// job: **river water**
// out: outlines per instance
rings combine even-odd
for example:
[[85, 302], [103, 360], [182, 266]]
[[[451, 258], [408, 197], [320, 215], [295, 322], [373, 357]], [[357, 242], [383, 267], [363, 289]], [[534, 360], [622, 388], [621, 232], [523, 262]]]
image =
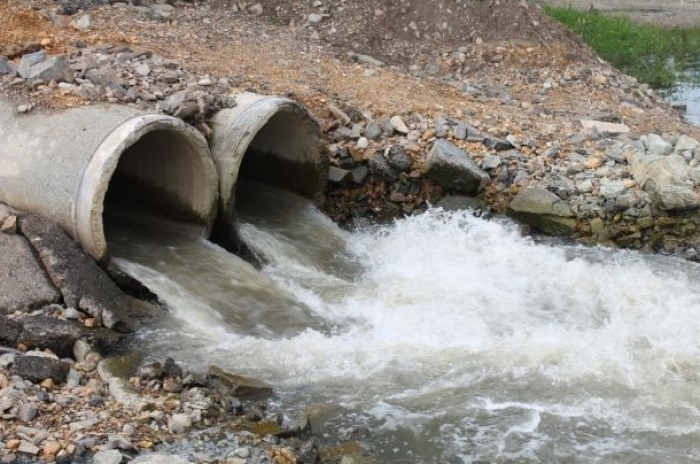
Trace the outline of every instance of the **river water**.
[[607, 249], [535, 242], [507, 220], [483, 220], [466, 211], [447, 212], [437, 209], [384, 226], [345, 233], [305, 202], [270, 191], [251, 196], [250, 208], [242, 207], [242, 235], [265, 263], [261, 271], [205, 241], [164, 239], [157, 234], [135, 239], [123, 236], [111, 244], [119, 265], [154, 291], [172, 310], [171, 314], [140, 334], [138, 344], [155, 357], [172, 356], [194, 368], [214, 364], [276, 384], [279, 403], [291, 412], [313, 402], [340, 405], [330, 417], [331, 428], [340, 436], [367, 426], [372, 432], [364, 439], [383, 463], [539, 463], [543, 462], [700, 463], [700, 266], [680, 260]]

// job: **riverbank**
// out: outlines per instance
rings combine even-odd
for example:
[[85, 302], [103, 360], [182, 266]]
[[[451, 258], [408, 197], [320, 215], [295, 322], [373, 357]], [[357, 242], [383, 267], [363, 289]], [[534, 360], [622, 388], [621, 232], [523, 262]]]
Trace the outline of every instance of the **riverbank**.
[[[221, 1], [131, 6], [123, 3], [23, 1], [0, 4], [2, 56], [1, 96], [12, 101], [19, 113], [106, 102], [165, 112], [182, 118], [208, 135], [207, 119], [217, 110], [235, 103], [229, 94], [244, 90], [286, 95], [305, 104], [320, 119], [334, 168], [323, 208], [335, 220], [350, 227], [416, 214], [433, 204], [446, 207], [477, 207], [493, 215], [510, 211], [532, 228], [589, 242], [695, 257], [698, 250], [698, 127], [688, 125], [653, 91], [597, 59], [590, 49], [528, 2], [474, 2], [469, 23], [454, 3], [426, 19], [424, 4], [410, 11], [392, 4], [389, 9], [361, 7], [359, 3], [309, 5], [295, 2], [230, 3]], [[20, 436], [24, 425], [10, 416], [3, 424], [3, 461], [56, 457], [64, 449], [68, 460], [79, 450], [64, 438], [59, 451], [15, 454], [22, 441], [44, 446]], [[18, 75], [23, 56], [42, 50], [47, 53], [39, 61], [62, 55], [68, 66], [55, 75]], [[439, 173], [438, 165], [451, 153], [463, 162], [449, 168], [463, 179], [470, 174], [477, 180], [465, 185]], [[43, 304], [18, 310], [59, 320], [70, 307], [54, 312]], [[139, 415], [115, 422], [94, 446], [102, 446]], [[77, 381], [88, 399], [98, 390], [92, 370]], [[362, 458], [341, 446], [326, 462]], [[145, 451], [156, 442], [137, 435], [128, 445]], [[209, 460], [257, 462], [255, 457], [208, 455]], [[83, 326], [97, 323], [94, 316], [80, 312], [77, 317]], [[49, 303], [61, 303], [61, 296], [48, 285]], [[35, 349], [15, 339], [4, 343], [14, 348]], [[268, 449], [265, 459], [286, 462], [280, 454]], [[151, 385], [165, 389], [165, 375]], [[160, 429], [168, 420], [149, 417]], [[46, 388], [23, 384], [34, 393]], [[101, 403], [88, 406], [103, 411]]]

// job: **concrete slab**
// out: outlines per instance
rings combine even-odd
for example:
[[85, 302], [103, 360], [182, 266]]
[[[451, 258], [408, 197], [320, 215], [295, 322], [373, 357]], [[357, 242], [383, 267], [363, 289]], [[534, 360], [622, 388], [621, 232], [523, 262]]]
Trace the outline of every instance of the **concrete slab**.
[[55, 288], [38, 262], [30, 245], [23, 237], [16, 235], [0, 234], [0, 314], [6, 314], [19, 310], [33, 310], [58, 301], [61, 296], [60, 292]]

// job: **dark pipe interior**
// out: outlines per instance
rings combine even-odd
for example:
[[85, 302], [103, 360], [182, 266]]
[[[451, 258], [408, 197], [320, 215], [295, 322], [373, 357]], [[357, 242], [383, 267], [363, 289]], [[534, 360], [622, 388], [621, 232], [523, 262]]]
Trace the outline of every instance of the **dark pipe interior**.
[[209, 187], [202, 187], [201, 182], [210, 182], [199, 154], [188, 139], [177, 131], [157, 130], [147, 133], [123, 152], [108, 187], [104, 205], [104, 220], [105, 234], [109, 242], [110, 230], [116, 227], [133, 227], [150, 225], [151, 228], [172, 227], [175, 222], [178, 229], [188, 230], [187, 234], [200, 233], [207, 220], [209, 196]]

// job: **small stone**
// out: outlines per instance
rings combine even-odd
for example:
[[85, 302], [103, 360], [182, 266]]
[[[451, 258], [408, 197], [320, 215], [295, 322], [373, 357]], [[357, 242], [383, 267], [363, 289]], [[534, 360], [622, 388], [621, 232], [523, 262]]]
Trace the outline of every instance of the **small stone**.
[[587, 169], [596, 169], [600, 167], [603, 161], [601, 158], [597, 157], [591, 157], [583, 163], [583, 166]]
[[253, 5], [248, 9], [249, 13], [255, 16], [259, 16], [262, 15], [264, 10], [262, 5], [263, 4], [257, 3]]
[[391, 125], [395, 131], [400, 133], [402, 134], [406, 134], [410, 133], [408, 128], [403, 121], [401, 117], [397, 115], [398, 116], [393, 116], [390, 120]]
[[172, 433], [179, 434], [186, 432], [192, 425], [192, 421], [189, 415], [181, 413], [176, 413], [169, 418], [168, 423], [168, 428]]
[[54, 387], [55, 385], [53, 379], [49, 378], [48, 378], [41, 382], [40, 386], [44, 388], [49, 391], [51, 391]]
[[28, 112], [31, 110], [33, 106], [30, 104], [22, 104], [17, 107], [17, 112], [21, 114], [23, 114]]
[[43, 450], [43, 454], [46, 456], [56, 456], [58, 453], [62, 448], [60, 443], [56, 441], [47, 441], [44, 443]]
[[145, 63], [140, 63], [134, 66], [134, 72], [139, 75], [143, 77], [147, 77], [151, 72], [151, 68]]
[[212, 85], [213, 83], [211, 79], [209, 78], [201, 78], [198, 83], [200, 86], [207, 87]]
[[654, 155], [666, 155], [670, 154], [673, 150], [673, 146], [657, 134], [648, 134], [640, 138], [644, 144], [648, 153]]
[[0, 75], [11, 74], [15, 73], [16, 69], [12, 62], [8, 60], [5, 56], [0, 56]]
[[358, 149], [364, 149], [368, 147], [369, 146], [369, 142], [367, 138], [365, 137], [360, 137], [357, 141], [356, 145]]
[[19, 409], [18, 414], [18, 418], [21, 422], [28, 423], [32, 421], [36, 417], [38, 413], [38, 408], [35, 404], [31, 403], [24, 403]]
[[367, 139], [372, 140], [377, 140], [382, 137], [383, 131], [380, 125], [374, 122], [370, 122], [364, 129], [364, 134]]
[[92, 25], [90, 16], [87, 14], [76, 20], [71, 22], [71, 26], [77, 30], [86, 31], [90, 30]]
[[250, 448], [248, 447], [242, 447], [234, 450], [233, 453], [236, 457], [243, 458], [248, 458], [250, 455]]
[[313, 13], [308, 16], [308, 18], [309, 22], [315, 24], [320, 23], [323, 19], [324, 18], [320, 15], [315, 13]]
[[488, 155], [486, 156], [485, 156], [482, 162], [482, 169], [487, 170], [491, 170], [496, 168], [500, 165], [502, 161], [500, 157], [497, 155]]
[[37, 446], [28, 441], [22, 440], [19, 445], [17, 449], [18, 452], [26, 454], [35, 455], [35, 456], [39, 454], [40, 450]]
[[117, 450], [108, 450], [106, 451], [101, 451], [97, 453], [93, 456], [92, 464], [120, 464], [123, 458], [121, 452]]
[[17, 216], [13, 215], [6, 217], [0, 226], [0, 232], [11, 235], [15, 235], [17, 232]]

